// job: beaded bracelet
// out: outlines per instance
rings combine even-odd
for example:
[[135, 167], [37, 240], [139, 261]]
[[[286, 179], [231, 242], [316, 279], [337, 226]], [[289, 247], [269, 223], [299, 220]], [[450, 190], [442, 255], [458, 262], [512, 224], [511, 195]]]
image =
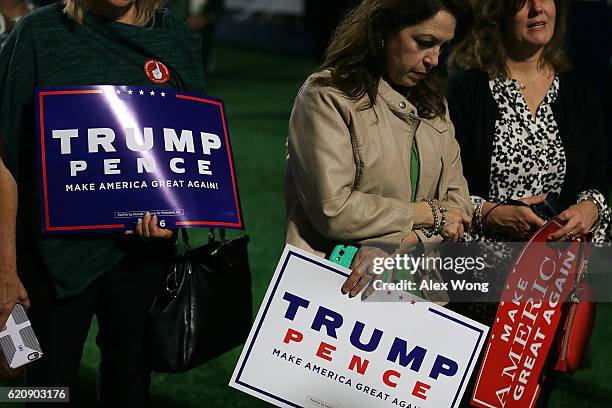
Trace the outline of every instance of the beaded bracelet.
[[447, 212], [447, 209], [441, 202], [437, 201], [438, 207], [440, 214], [440, 222], [435, 234], [439, 235], [441, 234], [446, 224], [446, 217], [445, 213]]
[[428, 238], [430, 238], [434, 235], [436, 235], [438, 230], [440, 226], [440, 221], [438, 215], [438, 210], [436, 205], [433, 199], [427, 197], [424, 200], [430, 207], [432, 211], [433, 223], [432, 227], [424, 228], [422, 230], [423, 234]]

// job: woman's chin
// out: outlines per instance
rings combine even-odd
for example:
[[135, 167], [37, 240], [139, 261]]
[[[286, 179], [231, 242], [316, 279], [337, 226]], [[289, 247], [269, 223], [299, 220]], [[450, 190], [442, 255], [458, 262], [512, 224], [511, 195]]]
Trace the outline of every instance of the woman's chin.
[[408, 88], [416, 86], [420, 81], [420, 79], [416, 78], [411, 78], [413, 77], [405, 76], [407, 77], [403, 77], [401, 81], [398, 85], [399, 85], [405, 88]]
[[533, 33], [525, 38], [526, 42], [527, 43], [531, 46], [544, 47], [551, 41], [552, 37], [552, 35], [545, 33], [541, 32], [543, 33]]

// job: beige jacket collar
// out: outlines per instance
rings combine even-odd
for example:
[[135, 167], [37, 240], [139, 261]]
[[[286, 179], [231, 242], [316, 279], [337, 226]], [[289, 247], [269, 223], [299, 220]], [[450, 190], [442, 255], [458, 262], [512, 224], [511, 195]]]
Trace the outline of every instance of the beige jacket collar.
[[432, 119], [424, 119], [419, 117], [415, 106], [404, 96], [391, 87], [391, 86], [388, 82], [381, 78], [379, 82], [378, 91], [378, 95], [389, 107], [397, 116], [402, 117], [409, 118], [421, 121], [425, 123], [436, 130], [441, 133], [447, 131], [449, 127], [448, 123], [438, 118]]

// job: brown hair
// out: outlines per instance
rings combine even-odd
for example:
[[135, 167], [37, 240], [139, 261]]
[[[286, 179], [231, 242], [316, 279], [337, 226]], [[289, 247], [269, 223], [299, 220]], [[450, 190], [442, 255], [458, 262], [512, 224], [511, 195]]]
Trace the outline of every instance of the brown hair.
[[[148, 23], [152, 23], [154, 21], [155, 13], [160, 4], [160, 0], [136, 0], [136, 15], [134, 24], [140, 26], [144, 26]], [[67, 15], [78, 23], [82, 24], [84, 15], [91, 6], [91, 0], [64, 0], [64, 11]]]
[[[385, 63], [384, 49], [382, 45], [384, 41], [404, 28], [422, 23], [441, 11], [446, 11], [455, 17], [457, 25], [455, 38], [463, 36], [467, 26], [472, 21], [469, 5], [466, 1], [456, 0], [363, 0], [360, 5], [349, 11], [336, 30], [327, 49], [324, 63], [316, 71], [331, 70], [331, 77], [319, 77], [314, 84], [333, 86], [352, 99], [357, 100], [368, 94], [370, 107], [376, 102], [379, 81], [383, 74]], [[424, 118], [444, 117], [446, 113], [443, 83], [434, 70], [410, 90], [409, 99], [416, 107], [420, 116]]]
[[[463, 41], [454, 48], [449, 59], [449, 66], [450, 70], [459, 69], [477, 69], [488, 73], [489, 77], [508, 76], [506, 61], [507, 54], [503, 37], [509, 21], [521, 10], [528, 0], [473, 0], [473, 7], [479, 11], [474, 29], [466, 37]], [[567, 5], [565, 0], [554, 0], [556, 10], [555, 31], [550, 41], [544, 48], [539, 61], [540, 65], [548, 65], [558, 73], [569, 69], [569, 62], [564, 47], [566, 27]]]

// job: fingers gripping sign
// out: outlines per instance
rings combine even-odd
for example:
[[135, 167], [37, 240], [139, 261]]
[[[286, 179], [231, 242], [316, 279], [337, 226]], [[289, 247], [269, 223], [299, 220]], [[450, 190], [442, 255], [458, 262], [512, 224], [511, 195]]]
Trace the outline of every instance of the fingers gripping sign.
[[588, 234], [596, 223], [599, 217], [599, 211], [595, 204], [590, 201], [582, 201], [569, 207], [558, 215], [558, 219], [565, 224], [563, 227], [548, 237], [549, 241], [570, 241], [574, 239], [579, 238], [586, 234]]
[[375, 275], [374, 271], [375, 259], [380, 258], [385, 258], [389, 256], [389, 254], [379, 248], [364, 246], [359, 249], [352, 263], [352, 271], [342, 287], [341, 290], [343, 294], [347, 294], [351, 297], [354, 297], [360, 293], [373, 279]]
[[139, 218], [134, 229], [125, 232], [125, 234], [132, 235], [132, 234], [146, 241], [153, 239], [164, 239], [172, 237], [173, 233], [172, 230], [165, 229], [165, 220], [158, 221], [157, 215], [153, 215], [147, 211], [143, 218]]

